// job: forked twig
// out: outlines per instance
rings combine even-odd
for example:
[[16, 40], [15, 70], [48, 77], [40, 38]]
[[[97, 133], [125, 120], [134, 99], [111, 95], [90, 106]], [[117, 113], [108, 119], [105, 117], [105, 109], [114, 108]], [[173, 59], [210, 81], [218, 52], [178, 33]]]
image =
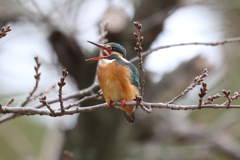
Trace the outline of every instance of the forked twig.
[[226, 96], [227, 100], [227, 101], [223, 103], [223, 105], [227, 105], [227, 109], [229, 109], [230, 103], [231, 105], [232, 100], [237, 99], [239, 97], [238, 92], [233, 93], [236, 95], [232, 96], [234, 97], [230, 96], [231, 91], [230, 90], [226, 91], [227, 90], [222, 90], [222, 91], [224, 95], [225, 98]]
[[[66, 100], [74, 98], [76, 98], [90, 94], [96, 89], [99, 87], [98, 84], [96, 80], [94, 80], [93, 84], [90, 86], [75, 93], [70, 94], [63, 96], [62, 95], [62, 100]], [[21, 116], [21, 114], [19, 114], [19, 112], [8, 112], [11, 114], [7, 114], [1, 117], [0, 118], [0, 123], [2, 123], [17, 117]], [[32, 110], [34, 109], [34, 113], [40, 111], [41, 113], [38, 115], [43, 115], [42, 111], [40, 110], [38, 110], [46, 105], [41, 104], [37, 104], [31, 107], [34, 108], [29, 110], [33, 111]], [[59, 100], [58, 98], [57, 98], [56, 98], [46, 101], [48, 104], [52, 104], [60, 101]], [[1, 107], [3, 106], [1, 104], [0, 106], [0, 113], [4, 113]], [[95, 109], [91, 108], [89, 109], [86, 110], [88, 111], [92, 111]], [[60, 113], [62, 114], [60, 115], [64, 115], [65, 114], [68, 115], [65, 111], [64, 114]], [[19, 108], [19, 106], [15, 106], [14, 108]], [[50, 116], [53, 116], [50, 111]], [[29, 108], [29, 107], [27, 108], [28, 110]], [[18, 109], [17, 109], [18, 111], [20, 110]], [[26, 113], [26, 108], [25, 110]]]
[[193, 83], [188, 87], [181, 93], [177, 96], [173, 98], [173, 99], [166, 103], [171, 104], [186, 94], [191, 90], [198, 85], [201, 85], [205, 78], [206, 77], [207, 77], [208, 70], [206, 68], [201, 75], [196, 77], [194, 81], [194, 83]]
[[6, 26], [8, 27], [2, 27], [1, 31], [0, 32], [0, 38], [1, 38], [7, 35], [7, 32], [10, 32], [12, 30], [10, 25]]
[[228, 98], [226, 99], [228, 100], [224, 102], [223, 105], [227, 105], [226, 104], [229, 106], [226, 108], [229, 108], [230, 103], [234, 100], [238, 99], [239, 96], [240, 98], [240, 92], [235, 92], [233, 96], [230, 96], [231, 91], [229, 90], [230, 91], [223, 90], [222, 91], [224, 95], [224, 97]]
[[54, 115], [56, 113], [54, 111], [46, 101], [46, 96], [43, 96], [39, 98], [39, 102], [40, 102], [49, 109], [52, 114]]
[[135, 98], [132, 99], [135, 101], [136, 101], [138, 107], [139, 105], [145, 112], [150, 113], [152, 110], [151, 106], [147, 107], [144, 105], [143, 104], [143, 100], [142, 96], [138, 96], [136, 93]]

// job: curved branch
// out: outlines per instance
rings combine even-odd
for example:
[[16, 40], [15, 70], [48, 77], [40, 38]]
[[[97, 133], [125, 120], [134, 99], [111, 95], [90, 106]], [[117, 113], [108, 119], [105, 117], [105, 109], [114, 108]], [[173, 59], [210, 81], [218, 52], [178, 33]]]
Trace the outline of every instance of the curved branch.
[[[213, 46], [222, 45], [226, 43], [237, 42], [239, 42], [240, 41], [240, 37], [236, 37], [234, 38], [230, 38], [215, 42], [197, 42], [183, 43], [168, 45], [161, 46], [142, 52], [142, 56], [146, 56], [151, 53], [158, 50], [167, 48], [180, 46], [191, 45], [200, 45]], [[134, 62], [138, 60], [138, 57], [137, 56], [135, 57], [128, 61], [133, 62]]]

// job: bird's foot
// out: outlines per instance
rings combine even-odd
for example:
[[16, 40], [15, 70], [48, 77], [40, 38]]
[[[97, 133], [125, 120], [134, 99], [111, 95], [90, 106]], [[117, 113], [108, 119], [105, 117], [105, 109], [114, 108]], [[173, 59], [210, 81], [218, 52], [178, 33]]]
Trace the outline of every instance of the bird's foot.
[[112, 108], [111, 104], [112, 104], [112, 101], [109, 101], [111, 102], [106, 104], [109, 106], [107, 107]]
[[125, 104], [126, 100], [122, 100], [121, 103], [122, 103], [122, 107], [126, 105]]

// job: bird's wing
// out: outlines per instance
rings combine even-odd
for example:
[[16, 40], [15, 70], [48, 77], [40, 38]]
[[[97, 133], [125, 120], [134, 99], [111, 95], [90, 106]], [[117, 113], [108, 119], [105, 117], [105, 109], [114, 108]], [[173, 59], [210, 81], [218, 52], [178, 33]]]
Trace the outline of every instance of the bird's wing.
[[127, 63], [127, 66], [130, 72], [131, 78], [130, 76], [131, 80], [131, 83], [137, 87], [138, 89], [140, 85], [140, 79], [139, 81], [140, 77], [139, 79], [139, 73], [136, 67], [131, 63]]

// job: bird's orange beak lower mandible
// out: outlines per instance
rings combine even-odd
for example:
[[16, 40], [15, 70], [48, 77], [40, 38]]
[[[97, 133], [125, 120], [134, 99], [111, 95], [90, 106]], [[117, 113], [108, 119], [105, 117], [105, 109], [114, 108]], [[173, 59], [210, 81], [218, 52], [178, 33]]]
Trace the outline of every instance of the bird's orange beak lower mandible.
[[96, 43], [90, 41], [86, 41], [88, 42], [95, 45], [101, 49], [107, 51], [108, 55], [104, 54], [104, 51], [103, 54], [105, 56], [97, 57], [84, 60], [87, 61], [91, 61], [103, 59], [108, 58], [110, 55], [111, 57], [111, 51], [112, 53], [111, 49], [110, 49], [106, 47], [102, 44]]

